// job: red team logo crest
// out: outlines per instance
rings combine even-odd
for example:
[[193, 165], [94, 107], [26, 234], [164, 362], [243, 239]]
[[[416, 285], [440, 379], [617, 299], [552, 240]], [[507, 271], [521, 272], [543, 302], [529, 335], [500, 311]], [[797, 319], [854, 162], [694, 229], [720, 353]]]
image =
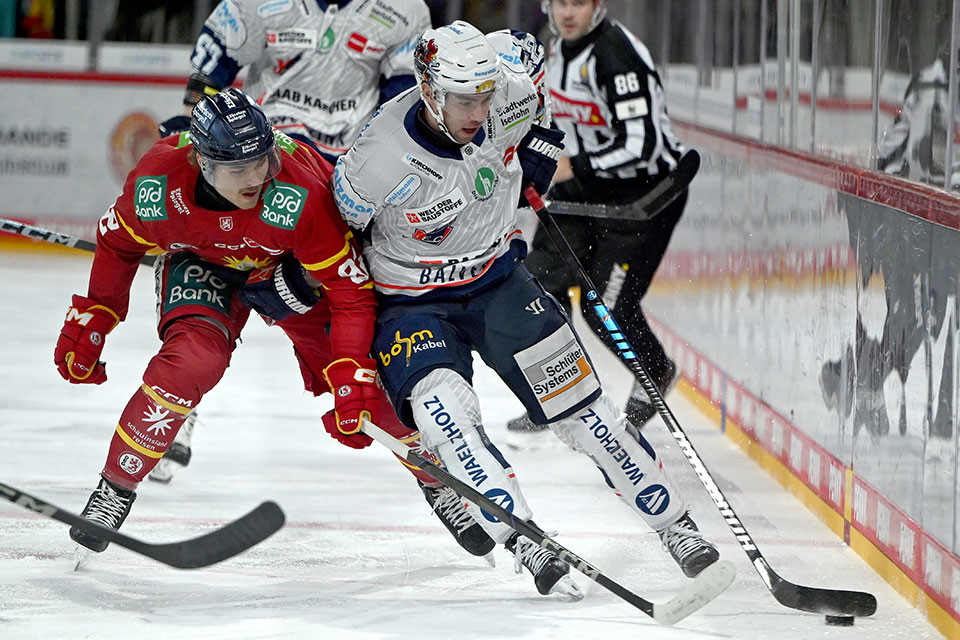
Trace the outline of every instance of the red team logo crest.
[[232, 230], [234, 226], [232, 217], [226, 216], [219, 219], [219, 225], [222, 230], [227, 232]]

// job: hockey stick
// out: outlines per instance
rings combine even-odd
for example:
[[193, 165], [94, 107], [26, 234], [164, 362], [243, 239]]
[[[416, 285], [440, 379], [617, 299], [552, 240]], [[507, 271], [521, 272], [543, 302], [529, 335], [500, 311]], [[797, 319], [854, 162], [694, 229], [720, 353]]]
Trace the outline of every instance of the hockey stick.
[[600, 336], [608, 347], [617, 354], [633, 373], [652, 402], [744, 551], [776, 600], [786, 607], [834, 616], [869, 616], [876, 612], [876, 598], [869, 593], [802, 586], [783, 579], [771, 568], [710, 473], [621, 330], [618, 323], [606, 307], [585, 270], [537, 192], [531, 185], [526, 188], [524, 193], [569, 268], [575, 275], [589, 303], [599, 318], [605, 330]]
[[[72, 236], [55, 232], [21, 222], [0, 218], [0, 231], [6, 232], [66, 247], [92, 252], [96, 251], [96, 243]], [[157, 256], [146, 255], [139, 261], [144, 265], [153, 267]]]
[[138, 540], [73, 513], [66, 511], [6, 484], [0, 483], [0, 497], [29, 510], [78, 528], [89, 534], [105, 539], [167, 565], [182, 569], [192, 569], [204, 567], [223, 561], [248, 549], [262, 541], [280, 529], [285, 524], [285, 514], [275, 502], [266, 501], [242, 517], [199, 537], [178, 542], [153, 544]]
[[677, 167], [658, 182], [642, 197], [634, 201], [616, 205], [585, 203], [553, 200], [549, 202], [550, 213], [560, 215], [571, 215], [594, 218], [642, 221], [654, 218], [673, 202], [687, 189], [698, 172], [701, 162], [699, 153], [691, 148], [678, 161]]
[[406, 462], [421, 469], [502, 522], [540, 546], [554, 553], [561, 559], [605, 588], [664, 625], [672, 625], [696, 611], [714, 599], [732, 583], [735, 577], [735, 568], [731, 562], [721, 561], [709, 566], [669, 601], [661, 604], [648, 601], [621, 586], [590, 564], [549, 537], [535, 524], [518, 518], [495, 502], [433, 463], [371, 422], [363, 420], [362, 431], [389, 449]]

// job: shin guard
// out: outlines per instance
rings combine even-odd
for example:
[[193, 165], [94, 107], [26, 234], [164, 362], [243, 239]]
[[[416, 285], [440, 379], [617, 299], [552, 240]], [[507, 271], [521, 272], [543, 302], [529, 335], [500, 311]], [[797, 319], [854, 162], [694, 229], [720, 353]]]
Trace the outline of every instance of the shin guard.
[[684, 501], [662, 467], [662, 462], [651, 445], [638, 433], [636, 439], [626, 432], [626, 421], [605, 393], [589, 406], [558, 422], [550, 425], [559, 438], [573, 448], [590, 456], [600, 469], [616, 493], [655, 530], [660, 530], [677, 520], [687, 510]]
[[[450, 473], [522, 519], [529, 519], [532, 514], [522, 494], [514, 473], [500, 452], [487, 438], [482, 427], [478, 400], [474, 390], [462, 376], [449, 369], [435, 369], [415, 385], [409, 399], [413, 415], [426, 448], [434, 453]], [[511, 528], [467, 501], [469, 512], [493, 539], [501, 543], [506, 542], [514, 532]]]
[[157, 464], [172, 442], [188, 414], [197, 407], [202, 397], [220, 381], [229, 363], [233, 345], [218, 326], [200, 317], [193, 316], [175, 319], [164, 331], [162, 349], [149, 363], [143, 377], [143, 383], [125, 407], [112, 440], [102, 476], [122, 488], [133, 490]]

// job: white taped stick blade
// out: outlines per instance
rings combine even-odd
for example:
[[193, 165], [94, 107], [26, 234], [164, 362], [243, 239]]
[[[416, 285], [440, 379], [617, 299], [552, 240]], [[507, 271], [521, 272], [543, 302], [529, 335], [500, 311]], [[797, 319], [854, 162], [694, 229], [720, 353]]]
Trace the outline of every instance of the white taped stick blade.
[[691, 582], [668, 602], [654, 605], [653, 617], [660, 623], [666, 625], [673, 625], [701, 608], [710, 602], [731, 585], [736, 575], [735, 567], [731, 561], [718, 561], [705, 569]]

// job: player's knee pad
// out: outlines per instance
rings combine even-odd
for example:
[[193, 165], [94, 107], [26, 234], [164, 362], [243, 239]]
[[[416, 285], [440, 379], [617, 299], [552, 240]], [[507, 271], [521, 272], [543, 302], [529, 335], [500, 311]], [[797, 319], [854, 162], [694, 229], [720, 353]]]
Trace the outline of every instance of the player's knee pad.
[[686, 509], [684, 502], [663, 469], [660, 460], [652, 446], [639, 433], [633, 434], [627, 432], [625, 419], [606, 394], [602, 395], [587, 407], [550, 426], [564, 442], [591, 457], [604, 474], [605, 479], [629, 506], [639, 514], [653, 529], [659, 529], [676, 520]]
[[164, 334], [164, 342], [158, 354], [149, 363], [143, 377], [145, 384], [166, 394], [185, 406], [195, 408], [205, 393], [212, 389], [222, 377], [231, 359], [232, 345], [219, 327], [198, 316], [191, 316], [178, 319], [169, 325]]
[[[452, 369], [435, 369], [414, 385], [409, 400], [413, 417], [419, 429], [424, 446], [436, 455], [451, 474], [519, 517], [528, 520], [532, 515], [520, 491], [519, 486], [508, 464], [499, 451], [487, 438], [482, 426], [478, 399], [475, 392], [465, 378]], [[470, 513], [496, 541], [505, 542], [513, 532], [508, 526], [483, 512], [468, 501]]]

